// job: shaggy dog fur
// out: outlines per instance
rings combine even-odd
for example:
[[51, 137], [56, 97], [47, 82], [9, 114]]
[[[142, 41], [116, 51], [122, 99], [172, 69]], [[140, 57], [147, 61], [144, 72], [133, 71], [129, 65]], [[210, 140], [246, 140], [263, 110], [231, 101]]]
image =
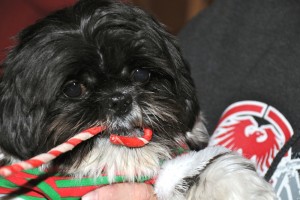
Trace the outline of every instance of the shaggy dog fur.
[[[85, 176], [96, 177], [103, 173], [107, 174], [111, 183], [118, 172], [122, 172], [129, 182], [140, 176], [157, 176], [156, 193], [160, 199], [215, 199], [219, 200], [232, 199], [274, 199], [269, 185], [259, 178], [250, 162], [224, 149], [216, 147], [205, 149], [208, 137], [199, 112], [199, 107], [189, 69], [181, 54], [175, 38], [165, 31], [162, 25], [146, 13], [136, 7], [108, 0], [81, 0], [76, 5], [56, 12], [32, 25], [20, 33], [16, 47], [10, 52], [4, 64], [5, 72], [0, 88], [0, 138], [0, 147], [8, 163], [27, 159], [38, 154], [45, 152], [83, 130], [93, 126], [103, 125], [108, 128], [100, 135], [79, 145], [72, 152], [62, 155], [44, 168], [56, 167], [60, 172], [79, 177]], [[128, 136], [141, 136], [143, 127], [149, 127], [154, 130], [154, 136], [149, 144], [141, 148], [130, 148], [112, 145], [109, 141], [110, 132]], [[190, 153], [172, 160], [173, 149], [185, 143], [192, 150], [205, 150]], [[166, 163], [161, 166], [162, 159]]]

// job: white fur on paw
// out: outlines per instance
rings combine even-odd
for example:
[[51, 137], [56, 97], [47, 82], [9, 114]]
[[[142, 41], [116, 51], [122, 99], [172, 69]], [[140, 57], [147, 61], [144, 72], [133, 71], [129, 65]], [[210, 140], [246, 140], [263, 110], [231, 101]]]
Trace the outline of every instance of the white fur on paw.
[[220, 147], [209, 147], [199, 152], [192, 151], [187, 154], [183, 155], [171, 160], [166, 161], [162, 167], [155, 185], [155, 191], [157, 195], [160, 200], [181, 200], [185, 199], [185, 194], [188, 189], [187, 185], [184, 181], [184, 178], [196, 176], [202, 169], [204, 169], [209, 162], [209, 160], [218, 155], [224, 153], [228, 152], [228, 150], [224, 148]]

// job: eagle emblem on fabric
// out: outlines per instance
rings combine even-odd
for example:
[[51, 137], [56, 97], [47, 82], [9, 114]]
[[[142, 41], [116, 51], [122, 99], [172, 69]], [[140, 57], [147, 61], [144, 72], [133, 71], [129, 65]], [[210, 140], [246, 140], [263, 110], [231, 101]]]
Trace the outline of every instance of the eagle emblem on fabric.
[[[238, 152], [255, 163], [259, 174], [263, 176], [267, 171], [277, 153], [290, 138], [294, 133], [290, 124], [283, 114], [273, 107], [264, 103], [256, 101], [240, 101], [231, 105], [224, 111], [212, 136], [209, 143], [210, 146], [219, 145]], [[278, 196], [279, 200], [290, 200], [300, 198], [300, 182], [298, 172], [300, 169], [300, 159], [292, 159], [291, 148], [282, 159], [271, 180], [271, 182]]]
[[[289, 140], [293, 133], [293, 130], [291, 126], [284, 116], [275, 108], [264, 103], [253, 101], [242, 101], [233, 104], [227, 108], [220, 119], [216, 129], [210, 141], [210, 145], [220, 145], [232, 150], [239, 152], [247, 158], [253, 160], [257, 165], [258, 170], [261, 175], [264, 175], [269, 167], [280, 148]], [[291, 150], [285, 157], [291, 157]]]

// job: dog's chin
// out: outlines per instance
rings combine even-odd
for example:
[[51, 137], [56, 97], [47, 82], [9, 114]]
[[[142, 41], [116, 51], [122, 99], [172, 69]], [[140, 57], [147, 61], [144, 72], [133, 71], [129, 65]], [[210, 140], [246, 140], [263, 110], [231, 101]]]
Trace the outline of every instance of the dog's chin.
[[[108, 138], [96, 138], [96, 140], [93, 147], [90, 151], [84, 158], [80, 158], [82, 161], [78, 164], [71, 165], [67, 170], [67, 173], [78, 178], [87, 177], [97, 177], [105, 175], [107, 176], [110, 183], [114, 183], [116, 174], [124, 176], [125, 181], [134, 182], [136, 178], [140, 178], [146, 176], [151, 177], [155, 177], [158, 173], [160, 169], [160, 165], [163, 160], [167, 160], [171, 158], [171, 153], [170, 149], [166, 146], [156, 142], [151, 142], [143, 147], [139, 148], [130, 148], [123, 146], [115, 145], [110, 142]], [[131, 133], [134, 134], [141, 133], [141, 130], [135, 130]]]

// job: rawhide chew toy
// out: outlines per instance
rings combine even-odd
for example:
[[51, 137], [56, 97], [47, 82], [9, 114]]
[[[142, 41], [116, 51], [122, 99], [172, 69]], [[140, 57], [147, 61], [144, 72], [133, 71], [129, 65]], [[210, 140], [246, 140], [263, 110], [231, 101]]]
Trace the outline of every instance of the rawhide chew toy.
[[[65, 142], [55, 147], [46, 153], [40, 154], [28, 160], [13, 164], [9, 166], [5, 166], [0, 168], [0, 176], [6, 177], [16, 172], [30, 169], [35, 168], [47, 163], [56, 158], [60, 155], [66, 152], [70, 151], [76, 146], [82, 142], [93, 137], [106, 129], [104, 126], [94, 127], [79, 133]], [[144, 128], [144, 137], [138, 137], [120, 136], [115, 134], [111, 134], [110, 139], [111, 143], [113, 144], [136, 148], [141, 147], [149, 143], [152, 138], [153, 131], [148, 128]]]
[[124, 146], [136, 148], [137, 147], [142, 147], [149, 143], [149, 142], [152, 138], [153, 132], [152, 130], [148, 128], [144, 128], [144, 133], [143, 137], [136, 137], [120, 136], [115, 134], [111, 134], [110, 137], [111, 144], [112, 143], [118, 145], [122, 145]]

